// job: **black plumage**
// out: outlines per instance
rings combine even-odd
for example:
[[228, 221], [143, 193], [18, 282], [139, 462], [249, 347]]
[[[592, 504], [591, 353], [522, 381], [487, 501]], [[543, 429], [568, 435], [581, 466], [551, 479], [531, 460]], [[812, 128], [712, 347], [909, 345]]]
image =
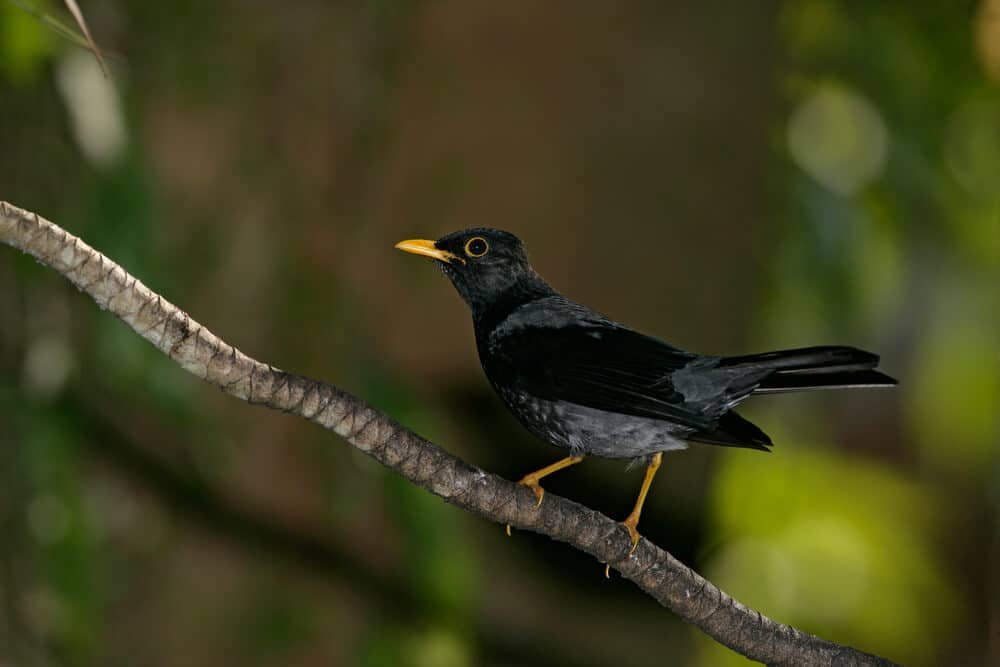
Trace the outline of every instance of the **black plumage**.
[[452, 233], [436, 241], [416, 240], [397, 243], [399, 249], [434, 258], [471, 309], [478, 351], [487, 378], [512, 413], [534, 434], [552, 444], [569, 449], [571, 456], [521, 480], [534, 489], [541, 503], [540, 478], [590, 455], [612, 458], [647, 458], [651, 464], [636, 508], [625, 522], [635, 542], [639, 539], [635, 528], [645, 493], [664, 451], [683, 448], [692, 442], [769, 451], [772, 441], [762, 430], [733, 411], [734, 407], [752, 394], [835, 388], [886, 387], [897, 382], [876, 370], [878, 355], [849, 347], [823, 346], [730, 357], [709, 356], [691, 353], [637, 332], [559, 294], [531, 268], [522, 241], [506, 231], [488, 229], [472, 229]]

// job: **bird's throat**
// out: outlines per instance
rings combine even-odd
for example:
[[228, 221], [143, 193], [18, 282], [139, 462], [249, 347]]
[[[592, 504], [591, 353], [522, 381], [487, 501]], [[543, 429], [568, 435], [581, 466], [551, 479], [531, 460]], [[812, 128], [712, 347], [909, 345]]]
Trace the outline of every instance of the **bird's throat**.
[[538, 276], [536, 280], [519, 282], [490, 300], [474, 305], [470, 303], [477, 339], [490, 332], [516, 310], [534, 301], [557, 294], [554, 290]]

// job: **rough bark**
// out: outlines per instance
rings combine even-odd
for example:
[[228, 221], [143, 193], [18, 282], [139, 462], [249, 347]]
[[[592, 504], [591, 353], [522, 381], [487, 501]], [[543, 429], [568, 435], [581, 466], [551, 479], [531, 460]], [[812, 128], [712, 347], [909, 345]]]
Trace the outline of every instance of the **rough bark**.
[[0, 241], [31, 255], [58, 272], [188, 371], [240, 399], [307, 418], [339, 436], [374, 459], [454, 505], [498, 523], [536, 532], [566, 543], [610, 565], [652, 597], [724, 645], [752, 659], [775, 665], [893, 665], [891, 661], [816, 637], [769, 618], [735, 600], [662, 549], [643, 538], [631, 556], [629, 534], [619, 523], [586, 507], [548, 492], [537, 510], [533, 491], [467, 464], [404, 427], [363, 400], [329, 384], [292, 374], [251, 358], [216, 336], [179, 308], [159, 296], [110, 259], [56, 225], [30, 212], [0, 201]]

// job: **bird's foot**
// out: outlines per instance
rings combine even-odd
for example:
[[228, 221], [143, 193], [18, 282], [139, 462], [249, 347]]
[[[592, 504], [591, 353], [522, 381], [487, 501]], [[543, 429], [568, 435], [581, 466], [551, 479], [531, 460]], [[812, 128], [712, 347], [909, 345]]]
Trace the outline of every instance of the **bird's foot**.
[[622, 523], [629, 532], [631, 539], [631, 547], [628, 553], [630, 557], [636, 549], [641, 536], [637, 530], [637, 526], [639, 518], [638, 514], [632, 513]]
[[[639, 518], [638, 514], [633, 512], [621, 523], [629, 532], [631, 540], [631, 546], [626, 557], [631, 556], [637, 547], [641, 537], [637, 530], [637, 526]], [[606, 564], [605, 573], [605, 578], [610, 578], [610, 564]]]
[[[531, 489], [535, 494], [537, 499], [534, 510], [537, 510], [541, 505], [544, 495], [544, 490], [540, 485], [537, 478], [534, 474], [530, 474], [523, 477], [518, 483]], [[510, 524], [506, 524], [506, 534], [509, 538], [511, 535], [511, 528]]]
[[[523, 486], [531, 488], [536, 495], [537, 501], [534, 509], [537, 510], [541, 505], [544, 495], [544, 489], [539, 485], [539, 480], [548, 475], [565, 468], [577, 464], [583, 460], [583, 456], [568, 456], [552, 464], [534, 472], [525, 475], [518, 483]], [[510, 525], [508, 524], [506, 529], [508, 537], [510, 535]]]
[[523, 477], [518, 483], [531, 489], [535, 493], [537, 500], [535, 506], [536, 510], [541, 506], [545, 491], [540, 485], [537, 478], [534, 474], [530, 474]]

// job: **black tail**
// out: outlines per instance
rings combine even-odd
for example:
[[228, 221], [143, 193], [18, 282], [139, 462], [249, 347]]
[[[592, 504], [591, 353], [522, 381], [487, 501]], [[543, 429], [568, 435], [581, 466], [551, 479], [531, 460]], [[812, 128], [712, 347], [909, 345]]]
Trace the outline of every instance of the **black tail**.
[[[770, 352], [761, 354], [722, 358], [718, 366], [745, 370], [748, 381], [755, 382], [747, 387], [750, 393], [771, 393], [840, 388], [874, 388], [896, 386], [896, 380], [874, 369], [880, 360], [877, 355], [850, 347], [825, 346]], [[721, 415], [714, 429], [695, 432], [687, 437], [691, 440], [716, 445], [750, 448], [769, 452], [772, 440], [756, 426], [733, 411]]]
[[699, 431], [689, 436], [690, 440], [721, 446], [749, 448], [769, 452], [772, 445], [770, 437], [754, 424], [734, 412], [730, 411], [722, 415], [714, 429], [710, 430]]
[[720, 363], [720, 367], [734, 367], [745, 368], [749, 371], [773, 371], [762, 378], [753, 393], [771, 393], [840, 388], [874, 388], [896, 386], [896, 380], [874, 369], [879, 361], [879, 355], [849, 347], [824, 346], [771, 352], [760, 354], [724, 358]]

